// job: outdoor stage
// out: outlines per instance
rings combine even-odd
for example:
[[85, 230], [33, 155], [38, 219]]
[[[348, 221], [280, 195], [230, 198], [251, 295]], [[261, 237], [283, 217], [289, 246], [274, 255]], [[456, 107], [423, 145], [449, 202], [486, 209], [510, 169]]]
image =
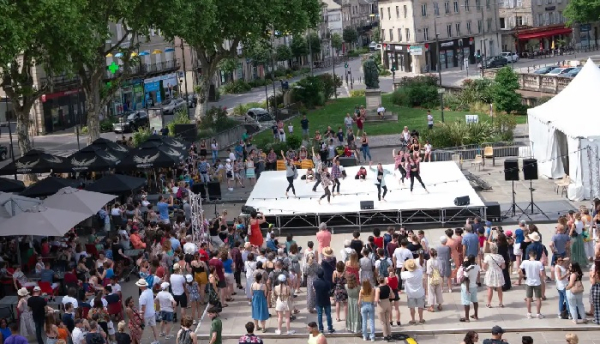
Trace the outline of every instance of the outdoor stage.
[[[384, 201], [377, 201], [376, 172], [367, 168], [367, 179], [363, 181], [354, 179], [359, 166], [345, 168], [347, 177], [341, 180], [340, 196], [331, 197], [331, 204], [324, 198], [319, 205], [318, 199], [324, 192], [320, 184], [315, 192], [311, 191], [315, 182], [307, 182], [301, 178], [307, 170], [299, 170], [298, 177], [294, 182], [297, 199], [290, 190], [289, 197], [285, 197], [285, 191], [288, 185], [284, 171], [273, 171], [263, 172], [248, 199], [245, 205], [256, 209], [264, 214], [269, 222], [280, 228], [295, 228], [316, 227], [321, 222], [325, 222], [331, 227], [355, 227], [379, 225], [436, 224], [440, 225], [464, 223], [466, 219], [478, 216], [485, 218], [485, 205], [458, 167], [455, 162], [431, 162], [421, 164], [421, 176], [429, 192], [428, 194], [416, 180], [413, 193], [410, 192], [410, 181], [406, 180], [404, 186], [399, 182], [400, 173], [387, 175], [385, 180], [389, 190]], [[470, 196], [469, 206], [454, 206], [455, 197]], [[360, 210], [360, 201], [374, 201], [374, 209]], [[388, 171], [393, 172], [394, 165], [383, 165]]]

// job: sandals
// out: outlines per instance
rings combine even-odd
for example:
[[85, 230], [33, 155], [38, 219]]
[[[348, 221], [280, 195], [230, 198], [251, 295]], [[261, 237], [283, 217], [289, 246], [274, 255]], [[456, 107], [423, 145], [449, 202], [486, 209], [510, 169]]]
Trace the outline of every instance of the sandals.
[[492, 308], [491, 304], [486, 304], [487, 309], [488, 308]]
[[426, 309], [430, 312], [434, 312], [434, 310], [433, 306], [430, 306], [430, 307]]
[[471, 321], [467, 318], [462, 317], [458, 320], [461, 322], [469, 322]]
[[437, 311], [442, 311], [442, 308], [443, 310], [441, 303], [440, 305], [438, 305], [437, 309], [439, 310]]
[[410, 325], [415, 325], [418, 323], [416, 321], [412, 320], [407, 323]]
[[426, 321], [424, 319], [420, 319], [422, 320], [419, 320], [419, 324], [425, 324]]
[[477, 319], [479, 318], [473, 315], [469, 317], [473, 319], [475, 320], [479, 320]]
[[499, 304], [500, 309], [501, 308], [502, 308], [506, 307], [502, 304]]

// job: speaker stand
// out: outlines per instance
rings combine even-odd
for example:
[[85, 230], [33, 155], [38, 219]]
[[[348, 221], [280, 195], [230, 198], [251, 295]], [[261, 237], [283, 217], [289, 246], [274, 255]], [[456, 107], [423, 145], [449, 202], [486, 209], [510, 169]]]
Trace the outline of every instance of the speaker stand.
[[531, 219], [524, 211], [516, 202], [515, 194], [516, 196], [515, 187], [514, 181], [515, 180], [511, 181], [512, 189], [512, 203], [508, 210], [501, 216], [504, 218], [515, 217], [516, 215], [517, 209], [519, 209], [522, 214], [528, 217], [531, 222]]
[[[532, 215], [536, 214], [541, 214], [549, 220], [551, 220], [550, 219], [547, 214], [544, 213], [534, 201], [533, 194], [535, 190], [532, 186], [532, 180], [530, 180], [530, 189], [529, 187], [530, 193], [530, 202], [523, 213], [523, 215], [527, 214], [527, 210], [530, 209], [530, 214]], [[538, 213], [535, 212], [537, 209]]]

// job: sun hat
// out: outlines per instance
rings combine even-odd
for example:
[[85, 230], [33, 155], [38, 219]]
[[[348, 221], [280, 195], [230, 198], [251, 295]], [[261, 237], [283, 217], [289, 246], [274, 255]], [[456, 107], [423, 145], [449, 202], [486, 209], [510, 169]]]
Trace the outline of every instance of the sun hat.
[[411, 272], [416, 270], [417, 266], [414, 259], [410, 259], [406, 261], [405, 260], [404, 267], [407, 271], [411, 271]]
[[145, 279], [142, 278], [138, 280], [135, 284], [136, 286], [141, 287], [148, 287], [148, 284]]
[[164, 290], [168, 289], [170, 285], [168, 282], [164, 282], [162, 283], [161, 284], [161, 289]]
[[193, 280], [193, 278], [191, 274], [188, 274], [184, 277], [186, 278], [186, 282], [191, 283]]
[[38, 292], [42, 290], [41, 289], [39, 286], [35, 286], [33, 289], [34, 292]]
[[23, 287], [24, 288], [20, 288], [17, 292], [18, 296], [25, 296], [29, 295], [29, 291], [25, 288]]
[[541, 240], [540, 235], [536, 232], [532, 232], [534, 233], [530, 233], [528, 236], [530, 240], [537, 242]]
[[324, 249], [323, 247], [322, 254], [326, 257], [332, 257], [334, 255], [333, 250], [331, 247], [325, 247]]

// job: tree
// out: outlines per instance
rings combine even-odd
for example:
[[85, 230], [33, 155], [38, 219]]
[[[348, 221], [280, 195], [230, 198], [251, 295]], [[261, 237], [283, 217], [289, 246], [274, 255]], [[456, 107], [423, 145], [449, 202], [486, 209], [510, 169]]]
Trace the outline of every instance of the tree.
[[318, 34], [312, 32], [307, 35], [307, 41], [309, 45], [309, 53], [312, 53], [313, 57], [321, 53], [321, 40]]
[[[236, 57], [238, 53], [238, 45], [247, 46], [253, 42], [269, 37], [273, 31], [286, 32], [293, 34], [303, 32], [306, 28], [314, 26], [320, 19], [320, 11], [319, 0], [271, 0], [267, 7], [263, 2], [251, 0], [188, 0], [183, 11], [169, 11], [169, 15], [177, 24], [164, 29], [172, 36], [182, 37], [196, 52], [197, 60], [202, 71], [200, 83], [200, 90], [204, 96], [198, 99], [209, 99], [206, 96], [220, 61], [227, 57]], [[206, 104], [201, 102], [196, 108], [195, 119], [200, 120], [206, 110]]]
[[51, 85], [46, 81], [34, 86], [34, 76], [36, 66], [41, 67], [50, 80], [53, 75], [61, 74], [70, 70], [69, 56], [65, 48], [74, 44], [78, 41], [79, 35], [74, 24], [83, 11], [82, 0], [9, 0], [0, 2], [0, 13], [4, 13], [0, 29], [0, 36], [2, 40], [0, 51], [0, 75], [2, 79], [2, 87], [7, 95], [11, 100], [16, 115], [17, 123], [16, 132], [19, 149], [22, 155], [32, 149], [29, 134], [30, 127], [32, 123], [29, 115], [32, 107], [37, 99], [49, 90]]
[[237, 60], [233, 58], [226, 58], [222, 60], [221, 60], [219, 64], [219, 69], [225, 73], [232, 73], [236, 70], [237, 66]]
[[358, 37], [358, 33], [355, 28], [348, 27], [343, 30], [343, 38], [344, 42], [351, 44], [355, 43], [357, 41]]
[[308, 54], [308, 48], [306, 39], [302, 36], [295, 36], [292, 40], [290, 46], [292, 54], [292, 55], [298, 59]]
[[380, 27], [375, 27], [371, 30], [373, 30], [372, 40], [377, 43], [381, 43], [381, 32], [379, 28]]
[[282, 62], [291, 60], [293, 56], [290, 47], [284, 44], [280, 45], [276, 48], [276, 57], [277, 61], [281, 61]]
[[598, 21], [600, 18], [600, 0], [570, 0], [567, 5], [564, 11], [564, 15], [568, 20], [568, 24], [570, 25], [574, 23], [588, 23]]
[[515, 91], [519, 89], [518, 76], [511, 67], [503, 67], [496, 73], [493, 96], [494, 102], [498, 110], [510, 113], [521, 108], [521, 95]]
[[342, 49], [343, 41], [341, 35], [337, 33], [335, 33], [331, 35], [331, 43], [333, 48], [337, 51], [338, 51]]

